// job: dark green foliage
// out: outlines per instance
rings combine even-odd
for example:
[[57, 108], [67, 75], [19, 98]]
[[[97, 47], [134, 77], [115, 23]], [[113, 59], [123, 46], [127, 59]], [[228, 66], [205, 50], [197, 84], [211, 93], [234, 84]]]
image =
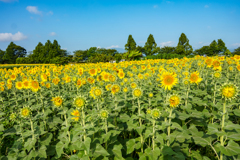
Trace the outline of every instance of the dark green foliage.
[[152, 55], [156, 53], [156, 47], [157, 45], [152, 34], [150, 34], [148, 38], [146, 43], [145, 44], [144, 48], [144, 52], [146, 56]]
[[133, 38], [132, 35], [129, 35], [128, 40], [126, 45], [125, 43], [125, 50], [127, 50], [129, 52], [136, 50], [136, 43]]
[[240, 55], [240, 47], [239, 47], [235, 49], [233, 53], [235, 55]]
[[22, 47], [17, 45], [12, 42], [8, 45], [8, 46], [4, 55], [3, 58], [4, 63], [13, 64], [17, 63], [16, 62], [16, 59], [19, 57], [24, 57], [26, 54], [27, 53], [25, 48]]
[[[182, 58], [187, 56], [176, 54], [177, 53], [162, 53], [164, 54], [160, 54], [149, 56], [144, 57], [147, 59], [170, 59], [177, 58], [181, 59]], [[188, 58], [193, 57], [193, 55], [189, 55], [189, 56], [186, 57], [190, 57]]]
[[0, 64], [3, 64], [4, 63], [3, 56], [4, 58], [5, 51], [2, 51], [0, 48]]
[[[163, 47], [158, 49], [158, 53], [162, 54], [165, 53], [175, 53], [176, 49], [176, 47], [166, 46]], [[158, 47], [157, 46], [157, 48], [158, 48]]]
[[180, 55], [185, 55], [185, 56], [189, 55], [193, 52], [193, 48], [192, 47], [189, 43], [189, 40], [184, 33], [182, 33], [179, 39], [178, 45], [177, 45], [176, 49], [176, 53]]
[[202, 48], [198, 49], [197, 48], [194, 52], [195, 55], [201, 55], [201, 56], [205, 55], [209, 55], [209, 46], [203, 46]]

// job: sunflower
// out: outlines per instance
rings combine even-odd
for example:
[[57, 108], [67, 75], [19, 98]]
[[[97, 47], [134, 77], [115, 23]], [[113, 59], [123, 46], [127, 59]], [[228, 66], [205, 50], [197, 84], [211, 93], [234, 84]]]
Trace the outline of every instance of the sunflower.
[[134, 81], [133, 83], [130, 84], [132, 85], [130, 85], [132, 89], [134, 89], [138, 86], [137, 85]]
[[177, 107], [180, 103], [180, 97], [177, 95], [171, 95], [169, 98], [169, 103], [170, 107]]
[[123, 72], [119, 72], [118, 75], [119, 78], [122, 79], [125, 77], [125, 73]]
[[63, 102], [63, 98], [60, 96], [56, 96], [58, 97], [52, 97], [52, 98], [51, 102], [52, 100], [54, 104], [57, 108], [58, 107], [62, 106]]
[[109, 76], [109, 81], [111, 82], [115, 82], [116, 80], [116, 76], [112, 75]]
[[121, 88], [120, 87], [119, 85], [115, 84], [114, 84], [111, 89], [111, 93], [115, 95], [115, 94], [119, 92]]
[[73, 110], [71, 113], [72, 116], [76, 116], [72, 118], [73, 120], [78, 121], [80, 117], [80, 112], [77, 110]]
[[190, 79], [190, 83], [196, 83], [197, 84], [202, 81], [202, 78], [199, 77], [199, 72], [197, 71], [192, 73], [191, 72]]
[[93, 68], [89, 70], [89, 74], [92, 76], [98, 75], [97, 74], [97, 70]]
[[168, 72], [164, 72], [161, 77], [161, 83], [162, 85], [160, 86], [165, 88], [166, 91], [166, 89], [171, 90], [172, 87], [178, 83], [178, 79], [175, 77], [178, 75]]
[[38, 82], [33, 80], [32, 82], [31, 80], [30, 86], [31, 84], [30, 88], [31, 86], [32, 91], [37, 92], [40, 88], [39, 83]]
[[25, 80], [21, 83], [23, 84], [23, 88], [27, 89], [30, 88], [30, 82], [27, 80]]
[[137, 89], [134, 89], [132, 93], [133, 95], [133, 97], [137, 98], [141, 97], [143, 93], [141, 89], [139, 88], [135, 88]]
[[153, 97], [153, 93], [149, 93], [148, 95], [150, 99], [151, 98]]
[[98, 88], [95, 88], [93, 91], [94, 98], [95, 97], [97, 98], [100, 97], [103, 93], [102, 89]]
[[149, 107], [146, 112], [147, 114], [151, 114], [151, 109]]
[[91, 77], [90, 77], [86, 80], [91, 84], [95, 83], [95, 79]]
[[23, 86], [22, 82], [19, 81], [15, 83], [15, 87], [19, 90], [20, 90], [24, 87]]
[[74, 106], [79, 109], [83, 107], [84, 107], [84, 106], [86, 103], [86, 99], [85, 98], [81, 96], [78, 96], [74, 99], [73, 104]]
[[45, 87], [49, 89], [51, 86], [50, 82], [49, 84], [48, 82], [45, 86], [47, 86]]
[[102, 74], [104, 82], [105, 81], [109, 81], [109, 73], [105, 72], [100, 73]]
[[109, 84], [105, 86], [106, 90], [109, 91], [110, 90], [112, 85], [110, 84]]
[[126, 92], [124, 93], [128, 92], [128, 88], [126, 86], [124, 89], [123, 87], [123, 92]]
[[228, 83], [230, 84], [226, 84], [222, 85], [222, 86], [220, 90], [221, 93], [223, 97], [228, 98], [226, 99], [231, 99], [235, 97], [236, 97], [237, 93], [237, 91], [238, 91], [236, 86], [232, 84]]
[[81, 79], [78, 79], [76, 85], [79, 89], [82, 85], [82, 83]]
[[41, 80], [44, 82], [48, 81], [47, 80], [47, 75], [45, 74], [41, 74]]
[[107, 110], [102, 110], [101, 109], [100, 114], [101, 119], [107, 119], [108, 118], [108, 114], [109, 114]]
[[15, 113], [11, 113], [9, 117], [10, 120], [13, 121], [16, 119], [16, 114]]
[[27, 106], [23, 108], [20, 110], [20, 115], [24, 118], [26, 118], [30, 116], [31, 112], [30, 108]]
[[158, 119], [160, 117], [161, 113], [158, 109], [153, 109], [151, 112], [152, 118], [154, 119]]
[[16, 75], [14, 74], [13, 73], [10, 77], [10, 78], [12, 81], [16, 80]]

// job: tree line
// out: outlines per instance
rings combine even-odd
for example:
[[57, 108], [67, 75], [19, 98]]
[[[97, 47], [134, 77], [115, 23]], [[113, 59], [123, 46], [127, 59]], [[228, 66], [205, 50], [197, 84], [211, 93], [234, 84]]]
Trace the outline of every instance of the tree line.
[[43, 45], [40, 41], [33, 51], [30, 51], [28, 55], [26, 49], [11, 42], [10, 43], [5, 51], [0, 49], [0, 64], [43, 64], [50, 63], [61, 64], [65, 64], [71, 62], [81, 63], [82, 62], [90, 62], [94, 63], [99, 62], [104, 62], [126, 60], [134, 60], [144, 58], [150, 59], [163, 58], [167, 59], [174, 58], [179, 58], [197, 55], [206, 56], [211, 56], [222, 55], [231, 56], [236, 54], [240, 56], [240, 47], [234, 50], [234, 52], [230, 52], [225, 45], [222, 39], [213, 40], [210, 45], [202, 47], [193, 51], [193, 47], [189, 44], [189, 40], [186, 35], [182, 33], [179, 38], [178, 43], [176, 47], [166, 46], [162, 47], [158, 47], [152, 34], [148, 35], [147, 41], [144, 46], [137, 45], [132, 35], [129, 35], [127, 42], [125, 45], [125, 53], [120, 53], [115, 49], [109, 49], [93, 47], [85, 50], [78, 50], [74, 51], [72, 56], [67, 50], [61, 49], [61, 47], [55, 39], [53, 43], [49, 40]]

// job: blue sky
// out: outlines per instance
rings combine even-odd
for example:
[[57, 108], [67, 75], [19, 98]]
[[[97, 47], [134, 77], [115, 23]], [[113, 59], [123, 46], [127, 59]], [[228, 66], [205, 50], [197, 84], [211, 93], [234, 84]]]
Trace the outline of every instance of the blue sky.
[[79, 49], [84, 50], [91, 47], [112, 48], [117, 48], [121, 50], [127, 42], [128, 36], [130, 33], [138, 45], [143, 46], [147, 40], [149, 33], [153, 35], [158, 46], [176, 46], [181, 33], [185, 33], [194, 49], [200, 48], [204, 45], [209, 45], [213, 40], [222, 39], [230, 50], [234, 49], [240, 46], [240, 0], [145, 0], [47, 0], [36, 0], [32, 1], [26, 0], [0, 0], [0, 49], [5, 50], [11, 41], [23, 47], [28, 51], [32, 51], [39, 42], [45, 43], [48, 39], [52, 41], [56, 38], [62, 48], [72, 52]]

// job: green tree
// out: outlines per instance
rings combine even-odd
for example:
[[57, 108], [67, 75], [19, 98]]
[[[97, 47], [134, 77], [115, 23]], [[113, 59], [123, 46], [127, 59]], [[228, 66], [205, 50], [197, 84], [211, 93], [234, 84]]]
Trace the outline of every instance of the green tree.
[[218, 46], [217, 42], [214, 40], [213, 41], [209, 46], [209, 51], [207, 56], [215, 56], [219, 53]]
[[5, 53], [6, 52], [0, 49], [0, 64], [4, 64], [4, 60], [3, 59]]
[[165, 53], [169, 54], [170, 53], [175, 53], [176, 48], [174, 47], [169, 46], [165, 46], [161, 48], [159, 48], [161, 49], [157, 52], [161, 54]]
[[209, 46], [203, 46], [202, 48], [198, 49], [197, 48], [194, 52], [195, 55], [199, 55], [204, 56], [205, 55], [209, 55]]
[[136, 49], [136, 51], [143, 53], [145, 53], [145, 51], [144, 47], [140, 46], [137, 46]]
[[179, 41], [177, 46], [176, 49], [176, 53], [180, 55], [185, 55], [185, 56], [189, 55], [193, 52], [193, 48], [192, 47], [189, 43], [189, 39], [187, 37], [183, 32], [179, 38]]
[[7, 63], [11, 64], [15, 64], [16, 63], [16, 59], [19, 57], [23, 57], [25, 56], [27, 52], [26, 49], [13, 43], [12, 41], [8, 46], [6, 50], [6, 52], [3, 57], [3, 60]]
[[227, 49], [224, 53], [225, 56], [232, 56], [232, 52], [231, 54], [230, 50]]
[[225, 45], [225, 43], [221, 40], [223, 39], [218, 39], [218, 44], [217, 42], [218, 46], [218, 54], [221, 53], [225, 54], [224, 53], [226, 52], [227, 48]]
[[240, 47], [239, 47], [235, 49], [234, 50], [233, 54], [236, 55], [240, 55]]
[[74, 62], [80, 62], [84, 61], [88, 59], [88, 54], [87, 56], [88, 50], [77, 50], [73, 52], [75, 54], [73, 56]]
[[132, 35], [129, 35], [127, 42], [127, 44], [125, 44], [125, 50], [126, 50], [130, 53], [132, 51], [136, 50], [136, 43], [133, 38]]
[[146, 43], [145, 44], [144, 49], [145, 51], [144, 52], [146, 56], [150, 55], [154, 55], [152, 54], [156, 53], [156, 47], [157, 45], [152, 34], [150, 34], [148, 38]]
[[33, 51], [34, 52], [30, 55], [30, 59], [32, 59], [33, 63], [44, 63], [45, 59], [44, 48], [43, 44], [40, 42], [38, 44]]
[[141, 56], [142, 58], [142, 53], [138, 51], [133, 51], [129, 52], [131, 53], [127, 52], [123, 54], [123, 58], [127, 60], [135, 60], [140, 59]]

